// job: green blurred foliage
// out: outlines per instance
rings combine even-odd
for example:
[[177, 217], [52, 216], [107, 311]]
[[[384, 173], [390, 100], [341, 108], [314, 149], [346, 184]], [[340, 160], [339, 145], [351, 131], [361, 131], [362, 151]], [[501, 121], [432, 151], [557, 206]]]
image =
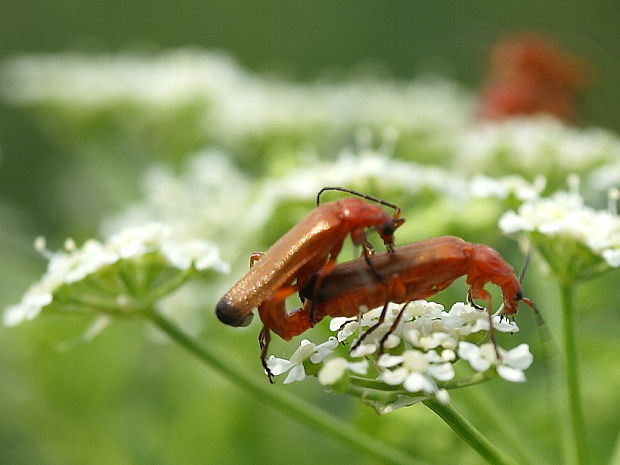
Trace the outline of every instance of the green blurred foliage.
[[[497, 38], [509, 32], [532, 29], [548, 34], [592, 65], [593, 83], [583, 98], [583, 122], [620, 130], [620, 92], [616, 80], [620, 66], [618, 17], [620, 6], [611, 2], [381, 2], [364, 1], [324, 2], [158, 2], [3, 1], [0, 23], [0, 59], [24, 52], [117, 51], [136, 44], [157, 49], [190, 45], [226, 50], [249, 69], [284, 73], [299, 79], [312, 79], [326, 72], [345, 76], [362, 66], [385, 68], [391, 74], [408, 79], [415, 71], [438, 70], [474, 89], [479, 83], [485, 49]], [[81, 464], [256, 464], [373, 463], [268, 408], [208, 370], [173, 345], [154, 343], [140, 321], [119, 321], [93, 342], [65, 352], [56, 348], [78, 336], [88, 322], [71, 316], [46, 316], [17, 328], [0, 330], [0, 463]], [[191, 106], [171, 122], [173, 139], [149, 132], [149, 120], [134, 150], [118, 154], [116, 142], [132, 147], [127, 137], [96, 121], [82, 121], [83, 126], [68, 129], [89, 133], [93, 146], [115, 154], [109, 159], [75, 157], [69, 141], [47, 139], [51, 128], [39, 127], [29, 115], [0, 103], [0, 249], [3, 267], [0, 271], [0, 307], [14, 303], [45, 266], [29, 246], [37, 234], [45, 234], [55, 249], [67, 235], [80, 239], [96, 235], [100, 220], [138, 197], [137, 177], [149, 159], [149, 137], [161, 136], [155, 147], [175, 147], [179, 155], [198, 147], [182, 135], [191, 121]], [[617, 365], [619, 319], [616, 284], [620, 275], [617, 270], [579, 288], [577, 307], [581, 309], [579, 331], [584, 400], [594, 463], [602, 463], [610, 453], [618, 426]], [[535, 364], [525, 386], [499, 382], [453, 394], [454, 402], [494, 443], [513, 451], [514, 429], [529, 442], [520, 445], [551, 463], [560, 453], [558, 432], [551, 429], [550, 412], [562, 415], [562, 393], [552, 393], [559, 404], [548, 409], [546, 376]], [[433, 463], [478, 464], [481, 459], [420, 404], [383, 417], [345, 397], [326, 394], [314, 383], [286, 387], [365, 431]], [[411, 200], [404, 213], [411, 221], [410, 229], [398, 238], [404, 242], [429, 235], [451, 233], [498, 247], [510, 263], [521, 263], [516, 246], [490, 229], [499, 214], [483, 201], [471, 207], [486, 213], [488, 221], [470, 211], [456, 212], [432, 197], [417, 204]], [[222, 327], [212, 313], [215, 296], [204, 304], [205, 330], [201, 337], [254, 376], [259, 372], [256, 323], [246, 329]], [[558, 326], [558, 299], [552, 282], [533, 265], [526, 282], [528, 296], [535, 298], [553, 332]], [[260, 232], [246, 252], [268, 245], [311, 207], [313, 199], [287, 208], [270, 230]], [[527, 341], [537, 354], [538, 340], [532, 316], [524, 309], [518, 318], [522, 331], [505, 342]], [[438, 298], [445, 303], [462, 299], [465, 284], [460, 281]], [[243, 212], [222, 212], [230, 216], [231, 227], [243, 227]], [[276, 341], [273, 353], [290, 354], [296, 345]], [[308, 335], [325, 333], [325, 322]]]

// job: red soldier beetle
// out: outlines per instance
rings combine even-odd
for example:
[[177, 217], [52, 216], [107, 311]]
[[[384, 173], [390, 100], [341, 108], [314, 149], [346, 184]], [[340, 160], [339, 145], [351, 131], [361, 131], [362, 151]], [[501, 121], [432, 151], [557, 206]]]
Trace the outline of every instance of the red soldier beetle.
[[[375, 228], [389, 251], [393, 251], [394, 231], [406, 221], [400, 217], [400, 208], [394, 204], [377, 198], [340, 187], [325, 187], [317, 194], [317, 207], [283, 236], [265, 253], [252, 255], [250, 269], [217, 303], [216, 314], [223, 323], [233, 326], [248, 326], [253, 316], [252, 310], [257, 307], [264, 325], [260, 338], [261, 346], [265, 355], [270, 337], [271, 321], [266, 310], [261, 310], [264, 305], [268, 308], [277, 307], [281, 302], [283, 310], [285, 298], [296, 292], [313, 277], [313, 289], [317, 289], [323, 279], [334, 269], [337, 257], [347, 236], [350, 235], [354, 244], [363, 246], [364, 259], [368, 262], [373, 250], [367, 239], [366, 229]], [[322, 192], [335, 190], [357, 195], [318, 206]], [[392, 217], [380, 206], [371, 204], [368, 200], [394, 209]], [[375, 272], [375, 279], [382, 279]], [[314, 314], [311, 306], [308, 313]]]
[[365, 262], [359, 259], [336, 265], [330, 274], [324, 277], [315, 293], [312, 280], [300, 289], [300, 297], [306, 300], [303, 308], [287, 313], [283, 302], [270, 302], [261, 308], [261, 318], [268, 323], [271, 330], [287, 341], [314, 325], [310, 317], [310, 308], [314, 308], [316, 322], [327, 316], [357, 317], [361, 308], [369, 309], [384, 306], [378, 323], [361, 336], [353, 348], [384, 321], [388, 302], [405, 304], [389, 331], [380, 342], [381, 347], [390, 333], [395, 329], [401, 319], [406, 304], [413, 300], [429, 298], [447, 287], [459, 277], [466, 276], [466, 282], [469, 287], [468, 300], [472, 305], [475, 298], [486, 302], [490, 325], [489, 334], [495, 345], [491, 315], [492, 299], [490, 294], [484, 287], [488, 282], [500, 287], [503, 301], [503, 315], [510, 316], [517, 312], [519, 302], [523, 301], [540, 315], [532, 301], [523, 296], [520, 281], [515, 275], [512, 268], [495, 249], [481, 244], [473, 244], [452, 236], [442, 236], [417, 242], [396, 248], [394, 253], [377, 253], [372, 258], [372, 265], [385, 280], [378, 280]]
[[578, 94], [588, 77], [584, 64], [578, 59], [561, 50], [545, 37], [531, 33], [526, 33], [507, 37], [496, 44], [491, 52], [489, 77], [482, 92], [480, 114], [481, 118], [489, 120], [497, 120], [517, 115], [549, 114], [568, 122], [574, 121], [577, 113]]

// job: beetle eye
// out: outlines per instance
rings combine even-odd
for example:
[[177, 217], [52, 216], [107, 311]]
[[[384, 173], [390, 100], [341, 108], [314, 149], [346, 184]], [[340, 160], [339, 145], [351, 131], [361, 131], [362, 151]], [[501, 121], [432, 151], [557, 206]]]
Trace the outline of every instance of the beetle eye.
[[523, 299], [523, 292], [520, 290], [519, 290], [516, 295], [515, 298], [516, 301], [519, 301]]
[[384, 225], [383, 225], [381, 229], [382, 234], [385, 235], [393, 235], [395, 229], [392, 223], [388, 223]]

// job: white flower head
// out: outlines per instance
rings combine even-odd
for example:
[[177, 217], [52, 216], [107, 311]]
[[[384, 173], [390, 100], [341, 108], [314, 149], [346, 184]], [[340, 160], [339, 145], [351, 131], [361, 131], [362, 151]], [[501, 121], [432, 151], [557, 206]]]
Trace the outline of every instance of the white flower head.
[[521, 205], [517, 211], [510, 211], [503, 215], [499, 222], [500, 227], [506, 234], [536, 232], [546, 236], [571, 239], [583, 245], [599, 256], [611, 267], [620, 267], [620, 218], [613, 212], [602, 210], [596, 210], [585, 205], [583, 199], [579, 193], [574, 190], [570, 192], [560, 191], [550, 197], [531, 200]]
[[[37, 316], [44, 307], [54, 304], [64, 307], [74, 308], [77, 302], [83, 302], [84, 310], [91, 311], [99, 307], [106, 312], [114, 312], [113, 307], [131, 306], [134, 298], [142, 299], [144, 290], [157, 291], [153, 283], [139, 281], [141, 275], [152, 275], [155, 280], [160, 273], [155, 271], [167, 267], [175, 268], [183, 279], [175, 283], [177, 287], [193, 273], [209, 270], [224, 272], [228, 271], [228, 264], [221, 260], [217, 246], [207, 241], [181, 241], [174, 239], [170, 228], [158, 223], [125, 229], [105, 242], [89, 239], [80, 249], [73, 244], [68, 250], [49, 254], [47, 272], [25, 294], [20, 303], [8, 308], [4, 315], [4, 324], [15, 325]], [[129, 274], [120, 269], [130, 261], [136, 266]], [[167, 283], [157, 281], [157, 287], [161, 286], [171, 293], [175, 287], [166, 288]], [[140, 267], [151, 268], [151, 273], [139, 272]], [[81, 284], [87, 282], [89, 287], [85, 295]], [[61, 297], [58, 293], [62, 287], [66, 289]], [[174, 280], [179, 279], [171, 275], [169, 279]], [[135, 281], [129, 284], [127, 279]]]
[[525, 172], [531, 175], [557, 175], [557, 173], [583, 172], [587, 169], [616, 159], [620, 146], [620, 141], [613, 133], [597, 128], [579, 128], [565, 124], [558, 120], [547, 116], [536, 117], [518, 117], [476, 125], [460, 134], [461, 139], [457, 145], [457, 167], [462, 171], [480, 170], [481, 166], [506, 172]]
[[[501, 358], [496, 358], [495, 345], [488, 343], [477, 345], [465, 340], [474, 333], [489, 331], [489, 316], [487, 312], [459, 302], [446, 312], [440, 304], [420, 300], [406, 304], [389, 304], [386, 309], [383, 326], [376, 327], [384, 307], [368, 310], [357, 318], [333, 318], [329, 328], [339, 336], [331, 338], [323, 345], [315, 345], [305, 339], [289, 360], [270, 357], [267, 364], [275, 376], [289, 372], [284, 382], [288, 383], [305, 379], [307, 363], [322, 364], [317, 375], [319, 383], [338, 391], [354, 385], [352, 392], [363, 392], [359, 395], [363, 400], [365, 389], [380, 390], [383, 383], [386, 393], [396, 393], [391, 400], [370, 402], [376, 410], [385, 413], [406, 405], [410, 405], [433, 396], [440, 402], [447, 403], [450, 399], [447, 389], [452, 382], [458, 384], [454, 364], [464, 358], [475, 372], [483, 373], [490, 378], [496, 374], [512, 382], [525, 382], [524, 371], [531, 365], [533, 358], [526, 343], [509, 351], [497, 346]], [[493, 314], [494, 328], [500, 331], [519, 331], [515, 324]], [[332, 355], [338, 344], [349, 342], [348, 356]], [[357, 338], [348, 340], [352, 334], [358, 334]], [[387, 344], [393, 335], [393, 344]], [[400, 324], [393, 325], [398, 317]], [[385, 352], [378, 353], [380, 346]], [[356, 376], [345, 376], [348, 372]]]
[[459, 344], [459, 357], [467, 361], [474, 370], [481, 372], [489, 370], [491, 367], [495, 367], [499, 375], [507, 381], [516, 382], [525, 382], [525, 377], [524, 370], [528, 368], [534, 360], [527, 344], [521, 344], [515, 348], [508, 351], [498, 347], [500, 358], [498, 359], [494, 345], [488, 343], [478, 347], [474, 344], [462, 340]]
[[384, 369], [380, 375], [380, 379], [389, 385], [397, 385], [402, 384], [405, 389], [410, 392], [424, 392], [429, 394], [438, 392], [439, 390], [434, 380], [447, 381], [453, 378], [455, 373], [451, 363], [445, 361], [435, 352], [424, 352], [417, 350], [406, 350], [402, 355], [394, 356], [385, 354], [378, 358], [378, 366]]

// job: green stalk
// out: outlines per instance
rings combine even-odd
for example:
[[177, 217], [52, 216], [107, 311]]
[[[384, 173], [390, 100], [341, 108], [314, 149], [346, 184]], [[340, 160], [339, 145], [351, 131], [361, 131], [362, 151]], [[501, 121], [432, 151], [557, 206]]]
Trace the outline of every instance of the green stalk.
[[484, 458], [487, 462], [496, 465], [517, 465], [516, 461], [509, 457], [492, 443], [484, 436], [464, 417], [454, 408], [449, 405], [440, 404], [436, 399], [432, 398], [423, 402], [425, 405], [445, 421], [452, 429], [456, 433]]
[[151, 311], [146, 314], [152, 323], [188, 351], [235, 384], [291, 417], [304, 424], [328, 436], [358, 453], [372, 456], [381, 463], [395, 465], [423, 465], [421, 461], [409, 456], [387, 444], [356, 430], [348, 424], [330, 416], [320, 409], [304, 400], [291, 395], [286, 391], [269, 384], [264, 380], [260, 381], [248, 375], [242, 370], [231, 366], [229, 362], [224, 360], [212, 350], [185, 333], [170, 321], [155, 311]]
[[620, 465], [620, 430], [616, 439], [616, 440], [612, 453], [610, 461], [610, 465]]
[[571, 280], [562, 280], [560, 284], [561, 301], [563, 310], [562, 327], [564, 351], [566, 366], [565, 374], [565, 379], [568, 398], [571, 432], [572, 436], [570, 441], [574, 450], [575, 456], [579, 465], [586, 465], [589, 463], [588, 458], [585, 423], [581, 404], [579, 376], [578, 372], [576, 344], [574, 326], [574, 282]]
[[489, 423], [491, 428], [499, 432], [503, 440], [517, 456], [520, 464], [525, 465], [545, 463], [542, 459], [537, 457], [522, 429], [507, 415], [505, 410], [500, 407], [489, 391], [482, 386], [477, 389], [468, 390], [468, 404], [479, 413], [481, 413]]

